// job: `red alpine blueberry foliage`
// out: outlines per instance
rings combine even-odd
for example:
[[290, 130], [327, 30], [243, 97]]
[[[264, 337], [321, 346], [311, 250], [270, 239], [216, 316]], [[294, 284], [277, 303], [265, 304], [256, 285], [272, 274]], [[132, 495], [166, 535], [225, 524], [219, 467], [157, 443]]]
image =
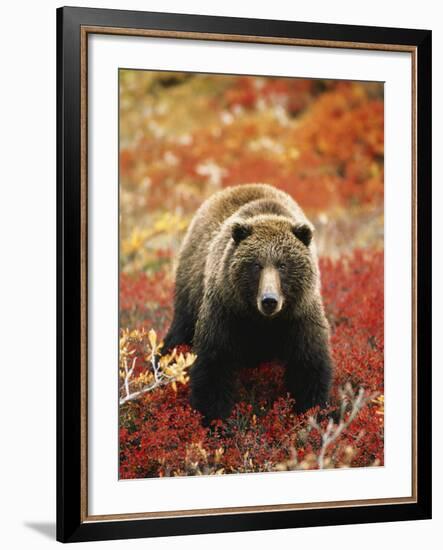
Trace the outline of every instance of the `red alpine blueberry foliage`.
[[[321, 428], [325, 429], [329, 416], [333, 416], [341, 405], [339, 389], [347, 384], [364, 389], [366, 395], [372, 396], [337, 440], [330, 445], [326, 453], [328, 467], [378, 465], [383, 463], [383, 358], [383, 253], [358, 251], [337, 261], [326, 259], [321, 260], [323, 292], [326, 310], [331, 324], [331, 338], [335, 369], [331, 407], [326, 411], [310, 411], [303, 415], [294, 415], [292, 398], [284, 391], [282, 367], [276, 364], [265, 364], [241, 374], [239, 382], [239, 401], [226, 421], [215, 421], [210, 428], [203, 428], [199, 414], [189, 406], [189, 388], [187, 384], [178, 384], [175, 390], [169, 385], [148, 393], [138, 400], [129, 402], [120, 407], [120, 475], [122, 479], [145, 477], [270, 471], [282, 469], [319, 467], [317, 459], [322, 446], [321, 433], [308, 422], [308, 417], [316, 414]], [[153, 290], [152, 281], [140, 275], [131, 287], [125, 282], [121, 291], [123, 296], [127, 290], [137, 289], [136, 300], [143, 304]], [[124, 296], [122, 304], [131, 297]], [[344, 414], [349, 414], [349, 406]]]
[[370, 252], [356, 250], [352, 256], [343, 258], [336, 262], [326, 258], [321, 258], [320, 265], [322, 277], [322, 292], [329, 320], [332, 330], [331, 341], [336, 369], [336, 387], [350, 382], [353, 387], [361, 386], [370, 391], [383, 393], [384, 367], [384, 257], [382, 251]]
[[173, 299], [173, 282], [166, 270], [160, 270], [149, 275], [143, 271], [133, 274], [120, 273], [120, 326], [130, 329], [150, 328], [154, 325], [160, 337], [164, 336], [170, 322]]

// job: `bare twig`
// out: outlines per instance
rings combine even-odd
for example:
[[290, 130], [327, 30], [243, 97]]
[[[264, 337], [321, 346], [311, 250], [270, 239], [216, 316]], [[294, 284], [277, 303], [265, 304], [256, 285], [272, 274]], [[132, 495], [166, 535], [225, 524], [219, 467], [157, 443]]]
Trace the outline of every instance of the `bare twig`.
[[122, 405], [127, 402], [136, 399], [140, 397], [144, 394], [152, 390], [159, 385], [156, 381], [154, 383], [148, 386], [147, 386], [141, 390], [127, 394], [127, 395], [119, 400], [119, 404]]
[[[322, 440], [322, 445], [317, 460], [319, 469], [325, 469], [325, 458], [328, 449], [351, 424], [361, 409], [365, 406], [367, 402], [377, 396], [375, 395], [365, 396], [363, 388], [360, 388], [356, 397], [349, 384], [345, 389], [341, 391], [340, 421], [336, 425], [331, 417], [325, 430], [323, 430], [314, 417], [309, 417], [309, 424], [321, 434]], [[346, 408], [349, 401], [352, 403], [352, 408], [347, 418], [345, 419]]]
[[125, 374], [124, 385], [126, 393], [126, 397], [130, 395], [129, 387], [130, 379], [133, 373], [135, 366], [137, 358], [135, 357], [132, 362], [131, 368], [129, 369], [128, 370], [127, 359], [125, 358], [123, 362], [124, 364]]

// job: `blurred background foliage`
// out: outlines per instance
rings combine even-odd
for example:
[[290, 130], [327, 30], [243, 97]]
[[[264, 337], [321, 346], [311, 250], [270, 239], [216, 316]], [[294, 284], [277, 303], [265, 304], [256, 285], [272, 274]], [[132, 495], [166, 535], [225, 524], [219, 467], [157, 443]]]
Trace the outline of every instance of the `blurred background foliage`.
[[383, 248], [383, 197], [384, 123], [383, 84], [373, 83], [304, 79], [120, 70], [120, 192], [121, 270], [125, 273], [164, 271], [166, 276], [172, 276], [175, 258], [183, 233], [198, 206], [216, 190], [234, 184], [254, 182], [267, 182], [289, 192], [309, 215], [317, 228], [317, 240], [321, 255], [335, 257], [356, 247]]

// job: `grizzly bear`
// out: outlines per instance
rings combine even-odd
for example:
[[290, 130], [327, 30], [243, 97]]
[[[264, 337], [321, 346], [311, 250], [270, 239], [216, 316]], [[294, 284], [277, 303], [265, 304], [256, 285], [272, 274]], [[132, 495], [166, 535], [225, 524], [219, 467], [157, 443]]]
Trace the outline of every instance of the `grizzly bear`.
[[276, 360], [285, 366], [285, 385], [295, 401], [296, 412], [300, 412], [317, 405], [323, 406], [327, 403], [330, 387], [332, 364], [329, 346], [329, 328], [322, 304], [318, 263], [313, 236], [313, 227], [297, 203], [287, 194], [266, 184], [244, 184], [219, 191], [205, 201], [196, 213], [185, 236], [179, 256], [176, 278], [174, 317], [164, 344], [165, 352], [180, 344], [190, 344], [198, 357], [190, 370], [191, 405], [203, 415], [205, 423], [229, 416], [235, 400], [236, 372], [239, 368], [253, 367], [265, 361]]

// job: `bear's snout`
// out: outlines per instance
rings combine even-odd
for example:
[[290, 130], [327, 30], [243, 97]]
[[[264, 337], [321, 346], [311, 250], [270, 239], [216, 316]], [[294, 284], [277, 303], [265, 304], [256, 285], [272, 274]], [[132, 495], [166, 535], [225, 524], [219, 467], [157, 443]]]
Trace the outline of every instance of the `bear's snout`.
[[267, 293], [262, 297], [261, 304], [262, 308], [265, 313], [269, 315], [273, 313], [276, 309], [278, 305], [278, 296], [274, 294]]
[[278, 313], [282, 309], [283, 303], [283, 298], [281, 290], [280, 276], [275, 267], [266, 267], [261, 271], [257, 300], [257, 305], [259, 312], [266, 316], [272, 316]]

